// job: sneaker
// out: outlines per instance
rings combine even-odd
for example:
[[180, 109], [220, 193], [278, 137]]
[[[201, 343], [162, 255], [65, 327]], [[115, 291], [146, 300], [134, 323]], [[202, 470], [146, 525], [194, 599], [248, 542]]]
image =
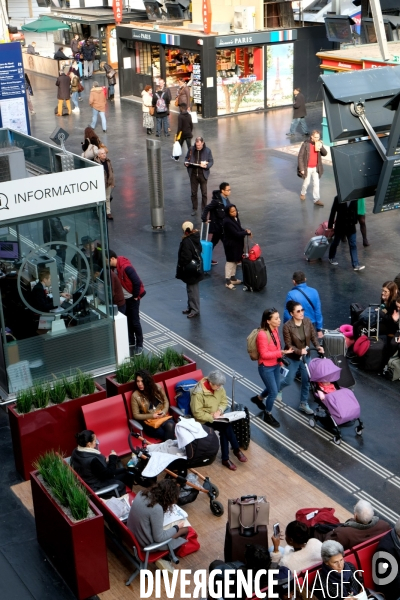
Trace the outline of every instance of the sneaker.
[[197, 210], [194, 210], [191, 212], [191, 216], [196, 216], [197, 214]]
[[300, 194], [300, 198], [303, 202], [304, 201], [306, 197], [305, 194]]
[[316, 206], [322, 207], [325, 205], [319, 200], [318, 200], [314, 202], [315, 207]]
[[171, 155], [171, 159], [172, 159], [176, 162], [180, 161], [179, 160], [179, 157], [175, 157]]
[[79, 101], [83, 101], [83, 98], [81, 97], [78, 98]]
[[238, 285], [242, 283], [242, 281], [237, 279], [231, 279], [230, 283], [234, 285]]
[[234, 285], [231, 283], [227, 284], [229, 283], [226, 283], [225, 286], [226, 287], [231, 290], [235, 290], [236, 289]]
[[[368, 240], [366, 238], [363, 242], [363, 246], [366, 247], [370, 246], [370, 244]], [[33, 112], [32, 114], [34, 114]]]
[[276, 400], [281, 401], [282, 401], [282, 391], [281, 391], [279, 392], [278, 392], [276, 396]]
[[338, 263], [336, 259], [332, 258], [333, 259], [329, 259], [330, 264], [333, 265], [338, 265]]
[[264, 422], [272, 426], [273, 427], [278, 428], [280, 427], [280, 423], [275, 419], [271, 413], [265, 412], [263, 418]]
[[360, 271], [366, 268], [365, 267], [364, 265], [359, 265], [353, 268], [354, 271]]
[[300, 411], [306, 413], [304, 414], [310, 415], [314, 414], [314, 411], [309, 407], [308, 403], [300, 403], [299, 408]]
[[137, 355], [141, 355], [143, 352], [143, 347], [138, 347], [138, 345], [135, 349], [134, 354]]
[[250, 400], [252, 403], [256, 404], [259, 409], [260, 410], [264, 411], [265, 410], [265, 406], [263, 402], [260, 399], [258, 395], [251, 397]]
[[311, 134], [308, 132], [301, 134], [304, 136], [308, 136]]
[[211, 263], [212, 266], [218, 265], [218, 261], [214, 260], [212, 260]]
[[73, 108], [75, 109], [72, 109], [72, 113], [79, 113], [80, 111], [81, 110], [77, 107]]
[[291, 137], [292, 137], [296, 134], [288, 132], [287, 134], [286, 132], [286, 136]]
[[156, 134], [156, 137], [160, 137], [160, 134]]

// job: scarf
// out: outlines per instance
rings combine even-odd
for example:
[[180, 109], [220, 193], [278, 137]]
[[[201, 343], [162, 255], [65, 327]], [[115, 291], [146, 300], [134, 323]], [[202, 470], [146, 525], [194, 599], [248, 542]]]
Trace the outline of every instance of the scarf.
[[[352, 570], [345, 570], [341, 572], [336, 571], [330, 568], [330, 566], [324, 563], [322, 566], [323, 573], [327, 576], [329, 575], [329, 584], [337, 583], [340, 587], [342, 580], [344, 584], [349, 583], [353, 575]], [[344, 570], [348, 565], [345, 563]], [[343, 588], [347, 590], [349, 588]]]
[[95, 448], [87, 447], [82, 447], [78, 445], [78, 451], [85, 452], [89, 452], [100, 455], [101, 453], [100, 451]]

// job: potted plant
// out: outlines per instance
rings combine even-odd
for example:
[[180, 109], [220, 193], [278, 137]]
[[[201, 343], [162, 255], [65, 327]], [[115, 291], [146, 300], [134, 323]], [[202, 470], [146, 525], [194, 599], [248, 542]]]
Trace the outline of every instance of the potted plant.
[[37, 460], [38, 456], [51, 449], [59, 450], [68, 457], [76, 445], [75, 434], [85, 428], [81, 407], [87, 404], [106, 398], [106, 391], [94, 381], [91, 375], [78, 371], [74, 376], [56, 380], [52, 386], [48, 383], [38, 384], [31, 388], [18, 392], [16, 402], [8, 408], [9, 420], [11, 432], [16, 469], [23, 476], [25, 480], [29, 480], [29, 474], [33, 469], [33, 463]]
[[73, 471], [58, 454], [52, 451], [39, 457], [35, 464], [36, 470], [30, 474], [37, 536], [38, 541], [53, 565], [79, 600], [85, 599], [105, 591], [110, 588], [103, 515], [89, 499], [86, 492]]
[[168, 379], [196, 371], [196, 364], [193, 360], [171, 348], [167, 348], [161, 356], [150, 353], [132, 357], [119, 365], [114, 375], [106, 377], [106, 383], [107, 397], [111, 397], [123, 393], [134, 390], [135, 384], [133, 380], [136, 372], [144, 368], [154, 376], [154, 380], [159, 383]]

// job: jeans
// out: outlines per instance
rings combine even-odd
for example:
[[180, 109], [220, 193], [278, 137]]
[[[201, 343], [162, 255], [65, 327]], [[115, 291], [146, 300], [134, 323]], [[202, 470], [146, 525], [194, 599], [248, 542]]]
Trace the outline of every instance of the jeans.
[[300, 123], [302, 131], [304, 134], [308, 133], [308, 129], [304, 117], [300, 117], [302, 118], [294, 118], [292, 121], [290, 128], [290, 134], [294, 134], [296, 130], [299, 123]]
[[[282, 382], [280, 389], [282, 390], [283, 388], [292, 384], [297, 373], [300, 372], [301, 376], [301, 388], [300, 403], [307, 403], [308, 401], [309, 391], [310, 385], [307, 371], [303, 360], [299, 360], [287, 359], [291, 363], [286, 368], [290, 371]], [[310, 356], [306, 356], [307, 365], [310, 360]]]
[[239, 445], [232, 427], [231, 423], [226, 423], [215, 421], [206, 424], [214, 430], [219, 432], [220, 436], [220, 441], [222, 460], [225, 461], [229, 459], [229, 442], [233, 450], [235, 451], [239, 450]]
[[266, 386], [264, 390], [261, 394], [261, 397], [266, 399], [266, 412], [271, 412], [275, 400], [277, 395], [280, 390], [281, 382], [280, 368], [280, 364], [273, 366], [269, 367], [262, 364], [259, 364], [258, 368], [259, 374], [265, 386]]
[[140, 321], [139, 313], [140, 305], [140, 299], [136, 300], [132, 297], [127, 299], [126, 300], [126, 314], [128, 327], [129, 345], [143, 348], [143, 336], [142, 329]]
[[156, 135], [160, 136], [161, 132], [164, 127], [164, 132], [166, 136], [168, 133], [168, 127], [169, 125], [168, 120], [168, 116], [162, 117], [161, 118], [156, 116]]
[[[353, 268], [359, 265], [356, 241], [356, 233], [346, 236], [348, 241], [351, 259], [352, 265]], [[334, 238], [329, 248], [329, 259], [335, 258], [337, 248], [343, 235], [339, 233], [335, 233]]]
[[108, 87], [109, 93], [109, 97], [112, 96], [114, 96], [114, 85], [109, 85], [109, 89]]
[[308, 187], [311, 181], [313, 182], [313, 189], [312, 193], [314, 202], [318, 201], [320, 199], [319, 180], [319, 175], [317, 171], [317, 167], [308, 167], [307, 171], [307, 175], [303, 182], [301, 191], [301, 195], [305, 195]]
[[78, 91], [71, 93], [71, 97], [72, 101], [76, 108], [78, 108], [79, 105], [78, 100]]
[[92, 109], [92, 118], [91, 127], [94, 129], [97, 123], [98, 115], [100, 114], [102, 125], [103, 130], [106, 131], [107, 127], [105, 114], [103, 111], [99, 111], [93, 108]]

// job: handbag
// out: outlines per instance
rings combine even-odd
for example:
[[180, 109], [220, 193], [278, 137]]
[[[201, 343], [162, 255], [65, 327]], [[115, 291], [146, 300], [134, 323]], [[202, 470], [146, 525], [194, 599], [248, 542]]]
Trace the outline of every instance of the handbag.
[[197, 532], [193, 529], [190, 525], [188, 528], [188, 532], [185, 538], [187, 542], [178, 548], [174, 553], [181, 558], [198, 551], [200, 548], [200, 544], [198, 541], [198, 536]]
[[259, 245], [257, 244], [256, 244], [249, 250], [248, 255], [248, 259], [252, 261], [256, 261], [261, 255], [261, 249]]
[[163, 423], [172, 418], [172, 416], [168, 415], [167, 416], [161, 417], [154, 419], [149, 419], [144, 421], [145, 424], [156, 429], [158, 429]]
[[149, 108], [149, 112], [150, 116], [154, 116], [155, 112], [155, 108], [154, 106], [150, 106]]
[[179, 105], [179, 99], [178, 97], [176, 98], [174, 103], [177, 108]]
[[98, 149], [96, 145], [91, 144], [89, 139], [87, 137], [87, 141], [89, 142], [88, 148], [83, 152], [82, 152], [81, 156], [87, 159], [92, 160], [96, 157], [98, 153]]
[[230, 529], [236, 529], [240, 528], [240, 535], [252, 535], [257, 532], [258, 526], [268, 526], [269, 522], [269, 515], [270, 505], [265, 496], [248, 495], [240, 498], [228, 500], [228, 523]]
[[184, 271], [186, 275], [195, 276], [195, 277], [201, 275], [202, 271], [202, 259], [199, 255], [192, 241], [190, 240], [191, 243], [195, 252], [196, 258], [197, 259], [192, 259], [187, 265], [183, 267], [183, 271]]
[[78, 84], [78, 91], [79, 93], [83, 92], [85, 88], [84, 87], [81, 83], [80, 81]]
[[191, 114], [192, 122], [193, 124], [197, 124], [198, 122], [198, 116], [196, 111], [194, 111], [189, 114]]
[[325, 221], [319, 225], [315, 232], [316, 237], [317, 236], [324, 236], [328, 239], [332, 238], [334, 235], [335, 231], [334, 230], [334, 226], [332, 229], [328, 228], [328, 221]]
[[116, 73], [114, 69], [111, 68], [106, 75], [107, 78], [110, 79], [114, 77]]

